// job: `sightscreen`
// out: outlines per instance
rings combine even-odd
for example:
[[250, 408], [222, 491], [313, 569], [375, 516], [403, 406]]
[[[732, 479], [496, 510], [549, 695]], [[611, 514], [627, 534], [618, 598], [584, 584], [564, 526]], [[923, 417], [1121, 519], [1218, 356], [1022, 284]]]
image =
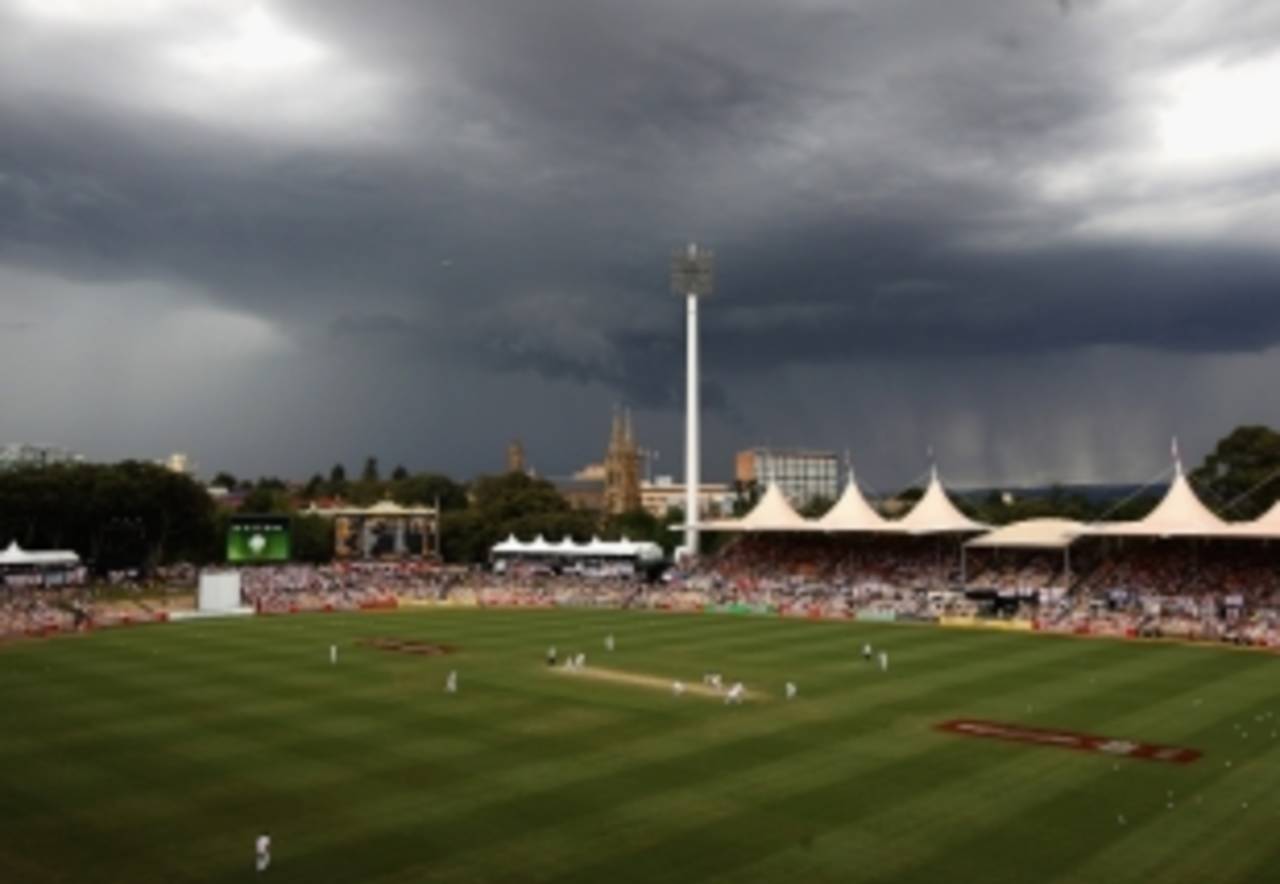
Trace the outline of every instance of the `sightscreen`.
[[280, 517], [235, 517], [229, 523], [227, 539], [227, 562], [235, 563], [286, 562], [291, 557], [291, 540], [289, 519]]

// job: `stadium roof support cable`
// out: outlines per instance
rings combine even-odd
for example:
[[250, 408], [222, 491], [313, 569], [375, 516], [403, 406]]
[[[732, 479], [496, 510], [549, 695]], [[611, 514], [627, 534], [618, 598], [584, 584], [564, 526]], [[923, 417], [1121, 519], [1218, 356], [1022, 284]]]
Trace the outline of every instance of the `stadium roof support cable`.
[[1172, 466], [1165, 469], [1142, 485], [1136, 490], [1106, 510], [1095, 519], [1085, 523], [1087, 527], [1091, 528], [1103, 522], [1111, 515], [1130, 502], [1136, 499], [1149, 489], [1177, 472], [1176, 466]]

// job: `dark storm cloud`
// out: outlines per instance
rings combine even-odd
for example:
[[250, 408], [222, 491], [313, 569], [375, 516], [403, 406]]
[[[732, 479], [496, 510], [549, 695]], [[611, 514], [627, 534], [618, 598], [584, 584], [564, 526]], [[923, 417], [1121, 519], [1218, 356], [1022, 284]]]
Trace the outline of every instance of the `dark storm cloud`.
[[[669, 249], [694, 235], [719, 251], [719, 292], [706, 304], [707, 403], [727, 425], [766, 435], [770, 418], [757, 412], [787, 370], [928, 359], [1021, 361], [1121, 348], [1195, 357], [1266, 351], [1280, 342], [1279, 260], [1255, 213], [1280, 191], [1274, 162], [1214, 166], [1211, 175], [1154, 158], [1153, 84], [1188, 64], [1257, 57], [1280, 32], [1280, 14], [1259, 3], [1160, 17], [1161, 5], [983, 0], [945, 2], [503, 2], [350, 4], [345, 2], [191, 3], [168, 12], [69, 2], [45, 14], [40, 3], [0, 3], [0, 267], [113, 288], [111, 298], [128, 299], [131, 284], [169, 287], [172, 306], [202, 305], [260, 321], [316, 359], [341, 360], [344, 385], [422, 371], [434, 381], [528, 373], [555, 389], [573, 385], [669, 415], [682, 399], [682, 312], [665, 279]], [[71, 296], [52, 285], [45, 300]]]

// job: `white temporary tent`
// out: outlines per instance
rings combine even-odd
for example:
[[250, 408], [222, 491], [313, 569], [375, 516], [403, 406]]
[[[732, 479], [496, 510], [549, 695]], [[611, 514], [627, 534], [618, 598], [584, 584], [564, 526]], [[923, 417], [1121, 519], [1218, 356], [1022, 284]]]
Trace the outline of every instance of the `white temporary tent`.
[[812, 525], [815, 529], [830, 533], [902, 533], [898, 524], [888, 521], [868, 503], [851, 473], [849, 482], [841, 496], [831, 509]]
[[815, 523], [800, 516], [792, 507], [776, 484], [770, 484], [763, 495], [751, 511], [738, 519], [730, 519], [705, 522], [698, 526], [704, 530], [765, 533], [776, 532], [812, 532], [818, 530]]
[[538, 556], [565, 559], [613, 558], [630, 558], [642, 561], [655, 561], [662, 558], [662, 548], [656, 543], [645, 541], [632, 541], [625, 537], [617, 541], [603, 541], [595, 537], [589, 542], [580, 544], [567, 537], [556, 543], [549, 543], [540, 534], [531, 542], [520, 541], [513, 534], [506, 539], [496, 544], [490, 549], [493, 556]]
[[1090, 524], [1087, 533], [1094, 536], [1140, 537], [1218, 537], [1231, 536], [1233, 529], [1205, 506], [1192, 488], [1184, 473], [1181, 462], [1177, 460], [1172, 482], [1160, 503], [1143, 519], [1134, 521], [1102, 522]]
[[934, 467], [931, 471], [930, 481], [922, 497], [907, 515], [895, 523], [899, 530], [906, 533], [918, 535], [953, 533], [976, 533], [988, 530], [988, 526], [968, 518], [956, 507], [947, 494]]
[[31, 551], [22, 549], [16, 541], [12, 541], [7, 548], [0, 550], [0, 566], [57, 567], [77, 567], [80, 563], [80, 558], [74, 551], [66, 550]]

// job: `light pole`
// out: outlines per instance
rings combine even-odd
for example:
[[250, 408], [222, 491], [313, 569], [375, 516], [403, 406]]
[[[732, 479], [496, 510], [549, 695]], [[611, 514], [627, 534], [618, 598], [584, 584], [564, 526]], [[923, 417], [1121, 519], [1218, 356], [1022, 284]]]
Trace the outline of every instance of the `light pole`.
[[671, 266], [672, 292], [686, 298], [687, 342], [686, 378], [685, 513], [685, 538], [683, 552], [685, 556], [697, 556], [699, 549], [699, 534], [697, 526], [700, 519], [698, 502], [700, 487], [698, 314], [698, 298], [713, 293], [714, 254], [692, 242], [674, 253]]

